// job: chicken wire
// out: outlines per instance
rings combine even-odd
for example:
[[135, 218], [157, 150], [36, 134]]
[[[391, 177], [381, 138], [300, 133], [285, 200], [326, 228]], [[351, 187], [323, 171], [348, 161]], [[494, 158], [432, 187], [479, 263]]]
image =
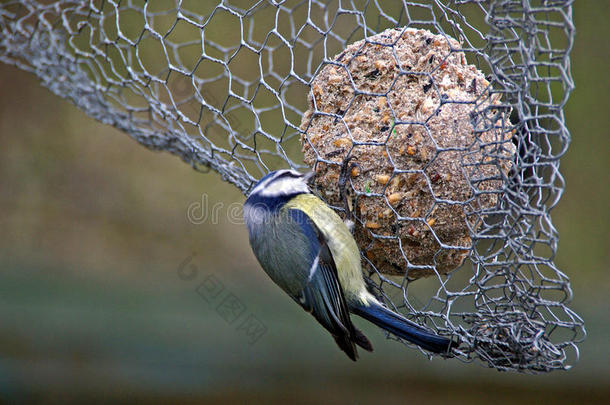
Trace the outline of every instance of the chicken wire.
[[[478, 359], [499, 370], [542, 372], [568, 368], [579, 358], [577, 345], [585, 336], [583, 320], [567, 306], [572, 296], [569, 280], [554, 264], [558, 238], [549, 213], [557, 203], [565, 186], [558, 166], [571, 138], [565, 123], [563, 108], [572, 89], [569, 55], [574, 35], [570, 1], [531, 0], [329, 1], [195, 1], [155, 2], [135, 1], [17, 0], [0, 4], [0, 60], [37, 75], [42, 84], [101, 122], [116, 126], [148, 148], [173, 152], [199, 171], [213, 170], [245, 193], [267, 171], [289, 167], [305, 170], [301, 141], [308, 143], [311, 135], [302, 121], [316, 75], [350, 44], [392, 28], [417, 28], [458, 40], [466, 59], [485, 74], [490, 87], [471, 108], [495, 102], [483, 112], [494, 112], [495, 126], [514, 147], [510, 171], [503, 172], [492, 208], [461, 202], [468, 218], [476, 218], [478, 225], [469, 227], [471, 241], [466, 262], [457, 269], [442, 275], [433, 263], [413, 264], [403, 252], [404, 276], [389, 276], [375, 267], [363, 248], [363, 261], [372, 290], [389, 305], [413, 320], [459, 342], [450, 356], [465, 361]], [[424, 266], [433, 276], [416, 281], [408, 272]], [[350, 179], [350, 195], [358, 200], [373, 193], [357, 188]], [[380, 237], [368, 230], [356, 211], [356, 228], [375, 239]], [[315, 163], [338, 166], [337, 162], [316, 151]], [[497, 158], [485, 145], [479, 147], [484, 157]], [[449, 248], [429, 227], [441, 250]], [[473, 122], [486, 117], [479, 112], [472, 115]], [[474, 180], [469, 178], [474, 195], [478, 191]], [[343, 207], [334, 205], [339, 213], [345, 215]], [[430, 185], [429, 172], [421, 171]], [[364, 144], [352, 139], [355, 148]]]

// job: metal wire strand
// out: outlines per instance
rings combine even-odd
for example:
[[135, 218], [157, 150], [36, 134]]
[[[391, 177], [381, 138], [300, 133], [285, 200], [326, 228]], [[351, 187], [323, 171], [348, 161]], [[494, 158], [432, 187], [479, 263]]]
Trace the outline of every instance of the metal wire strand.
[[[334, 58], [350, 44], [368, 39], [389, 28], [416, 28], [459, 41], [459, 51], [486, 76], [490, 90], [473, 107], [473, 127], [483, 133], [493, 127], [503, 134], [510, 133], [515, 152], [510, 171], [493, 180], [469, 178], [474, 198], [457, 202], [434, 196], [433, 205], [458, 205], [466, 214], [471, 239], [466, 262], [458, 269], [443, 273], [437, 266], [444, 252], [456, 248], [435, 233], [429, 212], [416, 218], [401, 216], [383, 190], [358, 189], [352, 182], [350, 193], [356, 203], [376, 196], [396, 217], [396, 227], [407, 226], [417, 220], [430, 231], [439, 248], [432, 261], [424, 264], [411, 261], [403, 239], [369, 230], [357, 210], [355, 221], [372, 245], [384, 238], [398, 243], [403, 277], [393, 277], [381, 271], [363, 248], [363, 262], [373, 290], [389, 305], [417, 322], [461, 342], [453, 357], [468, 362], [477, 359], [496, 369], [524, 372], [543, 372], [569, 368], [578, 358], [577, 344], [585, 338], [584, 321], [568, 307], [572, 294], [568, 277], [553, 263], [559, 237], [549, 214], [565, 188], [558, 164], [571, 139], [562, 110], [573, 87], [569, 58], [574, 36], [570, 1], [534, 0], [447, 0], [387, 2], [378, 0], [278, 1], [161, 2], [98, 0], [9, 0], [0, 5], [0, 60], [36, 75], [54, 94], [67, 99], [91, 117], [122, 130], [148, 148], [172, 152], [199, 171], [214, 170], [245, 193], [264, 173], [281, 167], [304, 168], [301, 139], [312, 144], [307, 126], [301, 124], [316, 75], [331, 63], [343, 70], [348, 64]], [[503, 157], [502, 142], [480, 145], [481, 159], [463, 160], [462, 170], [476, 174], [486, 164], [497, 164]], [[437, 175], [427, 169], [406, 171], [394, 163], [390, 175], [414, 174], [423, 177], [432, 196]], [[486, 180], [503, 184], [488, 207], [475, 203], [486, 192], [477, 186]], [[314, 147], [315, 164], [337, 165], [336, 161]], [[394, 116], [392, 124], [430, 126], [426, 119], [407, 123]], [[352, 149], [375, 147], [352, 136]], [[439, 84], [430, 73], [427, 88], [438, 93]], [[421, 269], [433, 276], [417, 281], [411, 276]], [[380, 97], [365, 91], [354, 91], [357, 97]], [[449, 151], [436, 144], [436, 155]], [[342, 121], [342, 112], [330, 115]], [[334, 204], [343, 215], [343, 204]]]

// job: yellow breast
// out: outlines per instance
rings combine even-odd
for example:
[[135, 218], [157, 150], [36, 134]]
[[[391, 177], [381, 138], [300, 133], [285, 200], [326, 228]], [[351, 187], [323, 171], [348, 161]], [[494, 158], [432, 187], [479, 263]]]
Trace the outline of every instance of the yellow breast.
[[288, 202], [285, 207], [299, 209], [308, 215], [325, 236], [337, 268], [339, 280], [347, 300], [356, 299], [365, 303], [369, 294], [366, 289], [361, 269], [359, 249], [352, 235], [346, 225], [336, 213], [319, 198], [311, 194], [300, 194]]

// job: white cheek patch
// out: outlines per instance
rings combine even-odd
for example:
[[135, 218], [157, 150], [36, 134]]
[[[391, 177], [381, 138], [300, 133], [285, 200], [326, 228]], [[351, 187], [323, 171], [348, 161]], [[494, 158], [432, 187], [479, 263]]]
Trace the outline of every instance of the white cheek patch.
[[[256, 186], [252, 191], [250, 195], [257, 195], [261, 197], [271, 198], [300, 193], [305, 193], [309, 192], [307, 185], [300, 173], [292, 170], [280, 170], [271, 177]], [[294, 176], [281, 177], [289, 172], [293, 174]]]
[[307, 185], [303, 182], [301, 178], [286, 178], [282, 179], [273, 181], [264, 188], [258, 192], [260, 196], [267, 197], [276, 197], [285, 195], [289, 195], [297, 193], [305, 193], [309, 191]]
[[264, 190], [279, 177], [283, 175], [284, 173], [291, 172], [296, 176], [297, 176], [301, 175], [297, 172], [292, 170], [280, 170], [273, 174], [273, 176], [267, 179], [263, 182], [259, 184], [252, 190], [251, 195], [257, 194], [262, 195]]

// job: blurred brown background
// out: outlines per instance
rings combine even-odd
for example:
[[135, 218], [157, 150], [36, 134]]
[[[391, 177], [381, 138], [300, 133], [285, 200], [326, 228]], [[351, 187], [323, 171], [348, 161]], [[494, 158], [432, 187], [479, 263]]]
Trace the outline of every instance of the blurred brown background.
[[[375, 354], [364, 353], [358, 363], [349, 362], [321, 328], [267, 279], [251, 255], [243, 226], [227, 218], [231, 203], [244, 201], [240, 193], [213, 174], [201, 175], [170, 154], [149, 152], [122, 133], [94, 121], [38, 84], [36, 77], [0, 63], [0, 357], [0, 400], [120, 399], [153, 402], [280, 402], [305, 403], [319, 398], [336, 402], [361, 403], [377, 400], [388, 403], [419, 402], [483, 403], [494, 402], [592, 403], [610, 397], [608, 382], [610, 351], [607, 344], [609, 305], [606, 299], [610, 284], [608, 154], [608, 37], [610, 31], [600, 8], [578, 1], [574, 13], [578, 35], [571, 59], [576, 87], [565, 113], [574, 140], [560, 167], [567, 181], [566, 193], [552, 214], [560, 235], [557, 266], [570, 276], [574, 293], [573, 309], [585, 319], [589, 336], [581, 346], [581, 360], [571, 371], [535, 376], [502, 373], [474, 364], [427, 359], [419, 353], [385, 339], [380, 331], [357, 321], [376, 344]], [[252, 345], [249, 335], [223, 318], [197, 286], [211, 280], [224, 286], [224, 295], [233, 295], [268, 331]], [[198, 203], [219, 206], [219, 221], [207, 220], [195, 225], [187, 219], [188, 207]]]

